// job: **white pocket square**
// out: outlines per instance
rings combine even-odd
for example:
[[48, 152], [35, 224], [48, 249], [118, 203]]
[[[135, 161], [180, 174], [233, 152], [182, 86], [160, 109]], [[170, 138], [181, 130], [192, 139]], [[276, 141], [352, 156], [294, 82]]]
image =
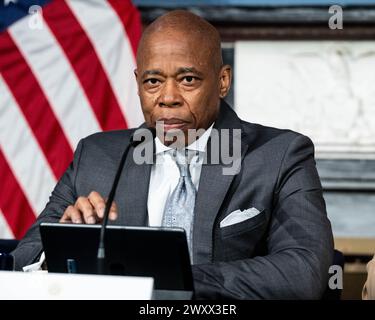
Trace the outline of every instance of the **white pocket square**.
[[242, 210], [236, 210], [232, 212], [227, 216], [220, 222], [220, 228], [221, 228], [233, 225], [244, 221], [254, 217], [260, 213], [260, 211], [254, 207], [241, 211]]

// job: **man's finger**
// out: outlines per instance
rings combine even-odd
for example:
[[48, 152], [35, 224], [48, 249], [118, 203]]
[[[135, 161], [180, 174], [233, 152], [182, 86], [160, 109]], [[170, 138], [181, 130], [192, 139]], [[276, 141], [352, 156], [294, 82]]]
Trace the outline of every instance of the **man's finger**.
[[105, 205], [105, 201], [99, 193], [95, 191], [93, 191], [89, 194], [88, 199], [89, 201], [93, 207], [98, 217], [101, 219], [104, 217]]
[[64, 223], [70, 222], [75, 223], [82, 223], [82, 218], [81, 214], [78, 209], [71, 205], [72, 206], [68, 206], [64, 213], [59, 222]]
[[90, 224], [95, 224], [96, 222], [96, 214], [92, 205], [89, 200], [85, 197], [79, 197], [76, 202], [75, 207], [77, 209], [82, 213], [83, 217], [85, 223]]
[[116, 220], [118, 216], [118, 211], [117, 206], [115, 202], [113, 202], [111, 206], [111, 208], [109, 214], [109, 219], [112, 220]]

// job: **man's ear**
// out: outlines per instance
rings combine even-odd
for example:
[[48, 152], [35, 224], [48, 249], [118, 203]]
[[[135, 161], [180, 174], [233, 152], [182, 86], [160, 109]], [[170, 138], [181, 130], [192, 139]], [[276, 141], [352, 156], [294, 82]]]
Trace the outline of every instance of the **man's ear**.
[[221, 67], [220, 74], [220, 98], [222, 98], [226, 97], [229, 91], [231, 85], [232, 77], [232, 71], [231, 66], [227, 65], [225, 65]]
[[136, 79], [137, 85], [137, 93], [139, 97], [139, 92], [138, 77], [138, 73], [137, 69], [134, 69], [134, 74]]

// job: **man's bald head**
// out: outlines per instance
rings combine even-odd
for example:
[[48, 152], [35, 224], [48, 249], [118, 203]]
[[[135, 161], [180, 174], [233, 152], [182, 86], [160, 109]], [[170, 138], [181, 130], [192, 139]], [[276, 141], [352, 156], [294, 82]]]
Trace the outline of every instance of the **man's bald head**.
[[147, 27], [143, 34], [138, 48], [137, 59], [137, 64], [139, 64], [150, 40], [154, 38], [155, 35], [159, 35], [164, 37], [180, 35], [177, 39], [189, 42], [195, 46], [195, 50], [201, 50], [207, 53], [207, 59], [213, 64], [215, 71], [219, 71], [223, 63], [221, 51], [221, 42], [219, 32], [210, 23], [198, 16], [188, 11], [180, 10], [174, 10], [176, 11], [171, 11], [158, 18]]
[[208, 129], [218, 116], [220, 108], [220, 100], [226, 96], [229, 90], [231, 81], [231, 67], [222, 63], [220, 37], [216, 29], [205, 20], [189, 12], [179, 10], [167, 13], [156, 20], [146, 29], [142, 36], [137, 55], [137, 67], [135, 73], [142, 110], [147, 124], [151, 127], [155, 127], [157, 123], [163, 123], [164, 133], [180, 130], [184, 131], [185, 144], [189, 143], [188, 130], [193, 129]]

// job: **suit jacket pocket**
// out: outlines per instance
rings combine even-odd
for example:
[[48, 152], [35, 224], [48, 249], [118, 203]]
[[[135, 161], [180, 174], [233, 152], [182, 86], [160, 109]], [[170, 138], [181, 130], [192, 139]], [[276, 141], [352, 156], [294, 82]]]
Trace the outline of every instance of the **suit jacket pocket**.
[[241, 222], [228, 226], [221, 228], [220, 229], [220, 233], [222, 238], [225, 238], [242, 234], [242, 233], [247, 232], [256, 228], [262, 224], [266, 222], [266, 217], [265, 210], [262, 210], [260, 213], [253, 217]]
[[220, 229], [220, 236], [217, 243], [217, 250], [218, 256], [221, 261], [231, 261], [249, 258], [253, 257], [256, 250], [263, 245], [262, 243], [267, 226], [267, 215], [265, 209], [256, 216], [242, 222], [225, 227]]

